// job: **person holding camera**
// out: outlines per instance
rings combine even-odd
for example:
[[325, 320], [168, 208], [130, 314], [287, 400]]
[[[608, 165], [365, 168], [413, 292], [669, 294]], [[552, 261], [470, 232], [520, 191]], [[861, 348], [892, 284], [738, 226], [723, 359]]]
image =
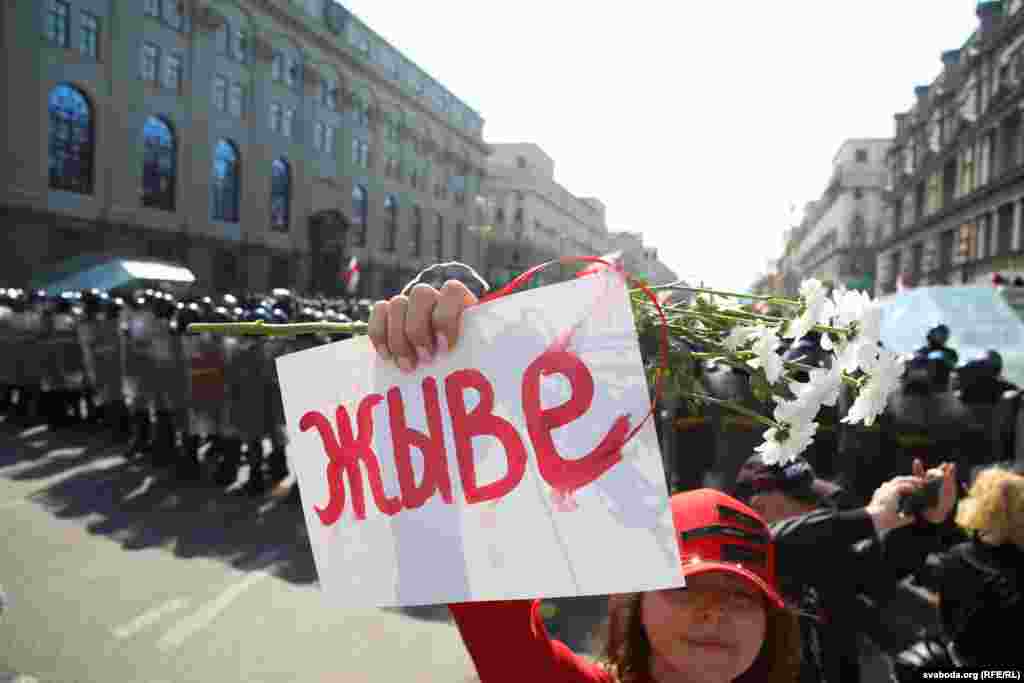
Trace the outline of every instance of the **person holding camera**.
[[[769, 524], [778, 549], [780, 586], [788, 601], [799, 609], [801, 616], [802, 654], [801, 683], [860, 681], [861, 673], [858, 633], [874, 631], [879, 626], [861, 596], [889, 593], [903, 578], [922, 566], [938, 541], [933, 529], [948, 517], [956, 500], [955, 466], [947, 464], [926, 474], [921, 461], [914, 461], [912, 476], [897, 476], [879, 486], [864, 509], [841, 510], [841, 488], [818, 478], [810, 464], [801, 457], [784, 464], [766, 463], [756, 454], [741, 467], [733, 495], [753, 507]], [[931, 506], [921, 510], [920, 519], [908, 513], [908, 496], [923, 495], [928, 478], [941, 479], [941, 490]]]
[[927, 668], [990, 667], [997, 666], [1024, 668], [1024, 655], [1017, 630], [1000, 626], [1003, 622], [1010, 623], [1024, 611], [1024, 475], [1020, 466], [1013, 469], [992, 465], [978, 473], [965, 498], [958, 505], [955, 517], [956, 524], [970, 536], [969, 540], [932, 556], [918, 573], [919, 582], [937, 593], [944, 639], [921, 641], [896, 658], [894, 681], [918, 680], [917, 671]]

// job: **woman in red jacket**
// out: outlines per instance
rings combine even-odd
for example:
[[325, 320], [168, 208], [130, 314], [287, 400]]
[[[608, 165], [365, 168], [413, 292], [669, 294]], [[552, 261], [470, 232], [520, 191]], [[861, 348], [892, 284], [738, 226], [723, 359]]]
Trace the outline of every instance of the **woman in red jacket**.
[[[765, 522], [747, 506], [717, 490], [703, 489], [674, 495], [670, 500], [687, 587], [611, 597], [606, 642], [600, 664], [581, 657], [548, 635], [539, 612], [539, 601], [523, 600], [454, 604], [449, 606], [483, 683], [661, 683], [796, 682], [799, 671], [800, 648], [798, 619], [784, 605], [777, 588], [774, 545]], [[458, 338], [461, 312], [478, 299], [464, 283], [451, 279], [438, 290], [422, 282], [403, 295], [375, 304], [369, 323], [369, 336], [381, 358], [394, 361], [406, 373], [453, 348]], [[611, 550], [612, 561], [628, 561]]]

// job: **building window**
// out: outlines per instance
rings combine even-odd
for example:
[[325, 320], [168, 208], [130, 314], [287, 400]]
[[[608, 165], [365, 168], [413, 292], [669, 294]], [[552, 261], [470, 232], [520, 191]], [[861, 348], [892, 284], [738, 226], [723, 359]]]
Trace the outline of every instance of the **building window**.
[[868, 160], [868, 151], [865, 149], [857, 149], [855, 153], [855, 159], [857, 163], [866, 163]]
[[215, 76], [214, 83], [213, 102], [216, 109], [220, 111], [227, 111], [227, 100], [228, 82], [226, 78], [222, 76]]
[[352, 111], [353, 121], [354, 126], [362, 128], [368, 127], [369, 123], [369, 108], [367, 104], [357, 100]]
[[280, 81], [283, 79], [284, 67], [284, 58], [283, 54], [279, 52], [275, 52], [272, 59], [272, 80], [276, 81]]
[[271, 202], [271, 227], [276, 230], [283, 231], [289, 230], [290, 224], [290, 191], [291, 183], [290, 166], [286, 160], [282, 158], [274, 161], [272, 167]]
[[282, 106], [278, 103], [274, 102], [270, 106], [269, 120], [268, 124], [270, 129], [275, 132], [280, 132], [282, 121]]
[[82, 12], [81, 16], [80, 31], [80, 49], [81, 53], [94, 59], [98, 59], [99, 31], [100, 33], [99, 21], [96, 16], [87, 12]]
[[413, 209], [412, 238], [410, 246], [412, 255], [418, 257], [421, 255], [422, 245], [423, 221], [421, 208], [416, 205]]
[[69, 47], [69, 7], [68, 3], [61, 0], [50, 0], [47, 17], [46, 32], [46, 36], [49, 42], [56, 46], [65, 48]]
[[176, 165], [176, 146], [173, 132], [168, 124], [159, 117], [151, 116], [146, 120], [143, 131], [144, 145], [143, 175], [142, 182], [142, 206], [169, 211], [173, 211], [175, 207]]
[[323, 152], [333, 156], [334, 152], [335, 138], [335, 130], [333, 126], [327, 125], [325, 128]]
[[159, 18], [160, 14], [160, 0], [144, 0], [144, 11], [145, 15]]
[[236, 83], [231, 85], [229, 93], [229, 113], [233, 116], [240, 118], [242, 116], [243, 110], [244, 91], [241, 85]]
[[353, 157], [352, 161], [355, 166], [364, 169], [369, 167], [369, 145], [367, 141], [358, 139], [353, 139], [352, 146]]
[[353, 189], [352, 198], [352, 204], [354, 228], [354, 246], [365, 246], [366, 240], [368, 217], [368, 197], [366, 189], [360, 185], [356, 185]]
[[246, 61], [247, 45], [247, 35], [245, 31], [241, 30], [235, 30], [230, 32], [229, 51], [230, 56], [237, 61], [244, 63]]
[[435, 256], [439, 260], [443, 260], [443, 254], [444, 222], [443, 215], [438, 211], [436, 219]]
[[182, 0], [162, 0], [163, 14], [163, 18], [166, 23], [173, 28], [180, 31], [184, 28], [184, 6]]
[[212, 219], [232, 223], [239, 223], [240, 187], [240, 161], [236, 146], [231, 141], [221, 140], [216, 144], [212, 176]]
[[527, 167], [527, 163], [525, 157], [521, 156], [517, 156], [517, 167], [521, 169], [525, 169]]
[[141, 76], [144, 81], [153, 82], [157, 81], [159, 69], [159, 47], [150, 43], [144, 43], [142, 47]]
[[293, 132], [293, 126], [295, 114], [295, 109], [291, 107], [285, 107], [283, 112], [282, 123], [282, 127], [281, 131], [283, 136], [291, 139]]
[[337, 94], [338, 86], [335, 80], [328, 78], [322, 78], [319, 85], [320, 93], [319, 97], [321, 106], [331, 111], [336, 111], [337, 105]]
[[167, 55], [164, 61], [164, 72], [163, 87], [176, 93], [180, 93], [183, 71], [182, 59], [179, 56]]
[[94, 133], [92, 107], [82, 92], [68, 85], [59, 85], [51, 91], [48, 101], [50, 124], [48, 145], [49, 167], [49, 184], [50, 188], [91, 195], [93, 186]]
[[285, 61], [284, 80], [286, 85], [290, 88], [295, 88], [296, 84], [298, 83], [300, 71], [300, 63], [293, 56], [286, 56]]
[[863, 198], [863, 190], [860, 188], [855, 188], [853, 192], [853, 196], [855, 200], [859, 200]]
[[385, 199], [385, 213], [387, 214], [388, 226], [385, 245], [384, 246], [385, 250], [394, 251], [396, 248], [398, 228], [398, 206], [397, 201], [393, 195], [387, 195]]
[[317, 121], [314, 128], [314, 150], [323, 152], [324, 146], [326, 126], [323, 122]]
[[504, 208], [500, 207], [496, 209], [495, 221], [497, 224], [502, 225], [505, 223], [505, 215]]

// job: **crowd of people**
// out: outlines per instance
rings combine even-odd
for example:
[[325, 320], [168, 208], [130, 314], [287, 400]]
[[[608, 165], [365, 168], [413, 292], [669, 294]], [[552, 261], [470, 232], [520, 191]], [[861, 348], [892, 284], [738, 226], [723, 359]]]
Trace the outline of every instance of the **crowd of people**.
[[[748, 450], [736, 475], [718, 488], [692, 488], [670, 496], [686, 588], [610, 597], [596, 657], [584, 657], [548, 635], [537, 600], [456, 604], [449, 607], [483, 683], [526, 680], [625, 683], [796, 681], [806, 683], [861, 681], [862, 639], [869, 638], [887, 652], [895, 681], [914, 680], [922, 668], [979, 666], [1020, 669], [1024, 655], [1013, 646], [1014, 630], [997, 626], [1021, 611], [1024, 562], [1024, 474], [1019, 465], [993, 464], [965, 473], [961, 462], [915, 459], [907, 471], [894, 472], [865, 498], [821, 477], [807, 458], [769, 465]], [[276, 355], [345, 337], [306, 337], [275, 347], [259, 341], [221, 357], [225, 367], [237, 362], [241, 375], [222, 369], [222, 385], [241, 377], [253, 382], [252, 362], [263, 363], [268, 400], [248, 413], [251, 429], [234, 423], [240, 411], [203, 417], [201, 407], [184, 405], [185, 419], [168, 415], [177, 400], [158, 388], [160, 372], [122, 393], [131, 382], [132, 339], [158, 328], [175, 340], [178, 359], [195, 361], [215, 340], [190, 340], [184, 333], [191, 321], [259, 321], [272, 322], [368, 320], [368, 335], [379, 357], [407, 372], [430, 363], [460, 344], [461, 314], [489, 291], [487, 283], [469, 267], [448, 263], [428, 268], [392, 298], [354, 309], [345, 302], [301, 299], [284, 290], [263, 297], [176, 297], [152, 289], [121, 298], [97, 291], [50, 298], [0, 290], [0, 310], [13, 317], [39, 311], [37, 335], [60, 328], [62, 316], [74, 318], [78, 329], [110, 324], [125, 339], [126, 369], [114, 392], [104, 392], [94, 377], [103, 365], [84, 343], [80, 389], [55, 388], [53, 376], [33, 385], [22, 376], [0, 375], [0, 405], [16, 416], [35, 411], [52, 420], [79, 418], [108, 420], [116, 413], [131, 426], [130, 457], [167, 451], [186, 477], [196, 476], [200, 438], [215, 442], [207, 453], [219, 484], [234, 480], [243, 450], [250, 463], [250, 491], [260, 493], [287, 474], [283, 422], [272, 361]], [[1001, 358], [994, 352], [961, 367], [956, 352], [948, 347], [949, 329], [940, 324], [908, 365], [905, 383], [909, 390], [948, 387], [955, 377], [981, 401], [1014, 388], [999, 377]], [[879, 611], [908, 580], [937, 596], [938, 632], [894, 635]], [[804, 357], [818, 346], [807, 337], [786, 352]], [[186, 398], [202, 384], [194, 370], [180, 389]], [[190, 370], [179, 363], [174, 370], [185, 379]], [[272, 442], [270, 455], [263, 454], [262, 439]]]

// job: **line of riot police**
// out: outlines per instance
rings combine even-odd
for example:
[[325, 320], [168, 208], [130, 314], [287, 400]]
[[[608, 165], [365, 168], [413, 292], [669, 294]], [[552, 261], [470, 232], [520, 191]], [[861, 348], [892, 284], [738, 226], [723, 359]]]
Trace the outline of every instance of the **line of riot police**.
[[[855, 396], [845, 387], [835, 408], [823, 407], [818, 416], [819, 428], [813, 444], [805, 456], [820, 476], [840, 484], [848, 504], [865, 504], [876, 487], [894, 476], [909, 471], [913, 458], [921, 458], [928, 468], [942, 462], [956, 462], [964, 486], [978, 467], [999, 462], [1024, 462], [1024, 409], [1021, 389], [1002, 377], [1002, 358], [996, 349], [960, 365], [957, 353], [948, 347], [949, 328], [939, 324], [928, 333], [926, 342], [910, 359], [899, 391], [891, 398], [889, 408], [871, 428], [841, 423]], [[729, 491], [741, 466], [763, 440], [762, 424], [711, 404], [695, 409], [679, 401], [664, 405], [660, 415], [672, 429], [659, 428], [670, 489], [679, 491], [704, 485]], [[696, 367], [701, 390], [712, 397], [731, 400], [767, 416], [773, 407], [755, 398], [748, 371], [721, 363], [707, 362]], [[815, 366], [827, 365], [831, 355], [823, 351], [814, 332], [779, 351], [785, 359]]]
[[173, 467], [180, 480], [207, 481], [226, 488], [238, 482], [243, 463], [248, 464], [247, 492], [260, 495], [288, 476], [284, 419], [274, 361], [279, 355], [339, 339], [345, 336], [307, 335], [289, 338], [237, 337], [187, 334], [187, 326], [194, 322], [343, 322], [368, 316], [365, 307], [342, 301], [301, 298], [284, 289], [260, 296], [192, 296], [180, 298], [157, 288], [130, 292], [66, 292], [57, 297], [15, 289], [0, 289], [0, 408], [14, 421], [44, 420], [56, 428], [85, 423], [110, 428], [131, 439], [126, 458], [148, 458], [157, 466]]

